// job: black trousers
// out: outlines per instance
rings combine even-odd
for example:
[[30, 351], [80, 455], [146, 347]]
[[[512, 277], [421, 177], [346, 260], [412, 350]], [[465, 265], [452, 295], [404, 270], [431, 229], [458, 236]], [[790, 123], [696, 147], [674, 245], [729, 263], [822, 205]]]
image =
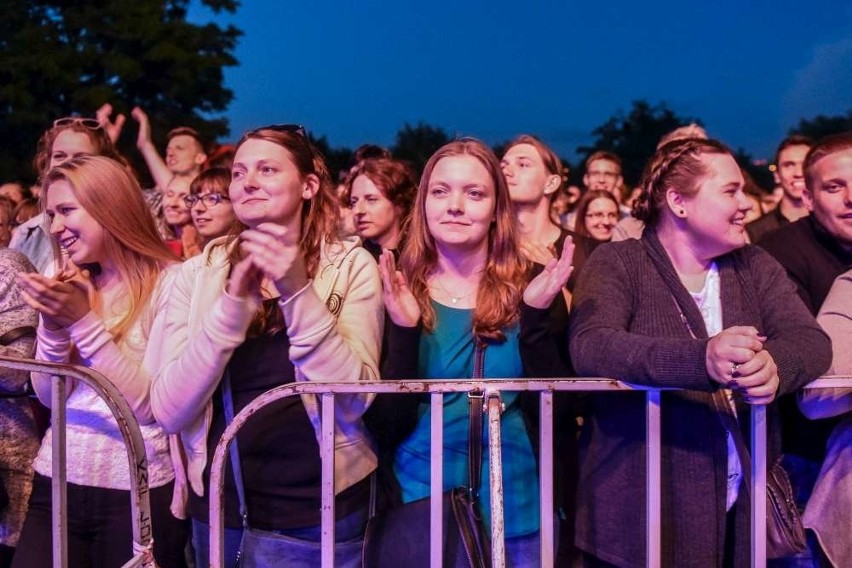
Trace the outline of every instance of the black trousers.
[[[83, 486], [67, 483], [68, 566], [84, 568], [113, 568], [121, 566], [132, 557], [132, 538], [131, 499], [129, 491]], [[12, 568], [48, 568], [52, 566], [51, 497], [51, 478], [36, 474], [29, 503], [29, 508], [12, 564]], [[150, 499], [155, 559], [161, 568], [184, 568], [186, 564], [184, 553], [190, 530], [190, 523], [175, 518], [169, 511], [174, 483], [149, 490]]]

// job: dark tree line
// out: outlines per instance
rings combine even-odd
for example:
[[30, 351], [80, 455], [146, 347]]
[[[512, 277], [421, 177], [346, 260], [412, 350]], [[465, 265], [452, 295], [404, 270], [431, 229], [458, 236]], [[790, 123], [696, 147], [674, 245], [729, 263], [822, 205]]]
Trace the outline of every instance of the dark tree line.
[[[211, 140], [229, 134], [227, 120], [219, 114], [226, 110], [234, 94], [223, 85], [223, 67], [237, 65], [234, 50], [241, 32], [231, 25], [224, 29], [215, 24], [197, 25], [185, 21], [189, 0], [103, 0], [96, 2], [33, 0], [6, 0], [0, 22], [0, 137], [3, 141], [3, 150], [0, 154], [0, 179], [34, 179], [31, 163], [39, 136], [54, 119], [75, 114], [90, 116], [104, 103], [111, 102], [117, 111], [127, 115], [134, 106], [141, 106], [149, 115], [158, 147], [165, 144], [165, 125], [185, 125], [194, 127]], [[201, 0], [202, 4], [217, 12], [234, 12], [237, 6], [236, 0]], [[126, 156], [135, 157], [139, 154], [132, 147], [136, 136], [125, 135], [121, 141]]]

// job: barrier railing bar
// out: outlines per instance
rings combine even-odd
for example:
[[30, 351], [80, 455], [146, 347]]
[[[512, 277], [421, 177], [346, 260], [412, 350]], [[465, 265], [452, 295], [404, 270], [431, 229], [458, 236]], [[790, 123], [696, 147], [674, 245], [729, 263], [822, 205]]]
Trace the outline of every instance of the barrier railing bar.
[[646, 539], [647, 553], [647, 566], [654, 567], [661, 566], [661, 457], [661, 418], [660, 414], [661, 392], [648, 390], [646, 394], [646, 427], [647, 437], [646, 460], [646, 499], [647, 521]]
[[541, 562], [542, 568], [553, 568], [555, 560], [554, 555], [554, 485], [553, 476], [542, 473], [553, 471], [554, 450], [553, 435], [554, 396], [552, 391], [544, 391], [540, 393], [539, 448], [539, 468], [540, 514]]
[[64, 520], [67, 509], [67, 498], [66, 420], [66, 381], [59, 375], [51, 375], [51, 396], [52, 420], [55, 427], [52, 430], [52, 480], [51, 484], [52, 506], [51, 512], [53, 541], [53, 568], [62, 568], [68, 565], [68, 545], [67, 524]]
[[441, 568], [443, 564], [443, 452], [443, 393], [433, 393], [430, 399], [430, 407], [432, 419], [430, 426], [431, 440], [430, 451], [431, 457], [430, 490], [430, 568]]
[[812, 389], [835, 388], [852, 388], [852, 376], [842, 375], [826, 375], [806, 385], [803, 389], [808, 390]]
[[334, 483], [335, 461], [335, 430], [334, 415], [335, 393], [324, 393], [321, 397], [321, 432], [322, 442], [320, 446], [322, 465], [321, 538], [321, 562], [322, 568], [333, 568], [335, 536], [334, 532], [335, 514], [335, 498]]
[[[516, 379], [512, 378], [479, 380], [380, 381], [355, 383], [320, 381], [283, 385], [261, 395], [241, 411], [220, 438], [211, 465], [211, 559], [220, 559], [212, 565], [217, 568], [222, 565], [221, 548], [223, 525], [222, 501], [224, 462], [229, 442], [245, 421], [261, 408], [272, 402], [292, 395], [321, 394], [332, 391], [336, 394], [361, 393], [431, 393], [432, 433], [431, 449], [432, 465], [430, 514], [430, 567], [440, 568], [443, 545], [441, 497], [443, 493], [442, 469], [443, 423], [443, 394], [476, 390], [532, 391], [541, 393], [542, 419], [549, 413], [547, 424], [541, 424], [542, 441], [549, 426], [552, 432], [552, 391], [614, 392], [645, 391], [647, 399], [646, 421], [648, 428], [647, 464], [649, 468], [647, 492], [648, 521], [648, 566], [659, 566], [661, 562], [660, 474], [661, 439], [660, 434], [660, 403], [662, 390], [676, 390], [629, 384], [606, 378], [566, 378], [545, 379]], [[757, 514], [752, 515], [753, 535], [765, 535], [765, 439], [766, 433], [765, 408], [754, 406], [752, 423], [753, 463], [754, 486], [763, 492], [764, 498], [753, 505], [756, 511], [763, 511], [762, 519], [763, 529], [754, 526]], [[852, 376], [831, 376], [813, 382], [805, 388], [823, 388], [852, 387]], [[553, 527], [545, 517], [548, 510], [542, 501], [542, 547]], [[552, 449], [546, 444], [541, 448], [542, 470], [547, 472], [545, 460], [552, 459]], [[752, 565], [762, 565], [754, 547], [752, 547]], [[544, 496], [553, 492], [540, 480]], [[763, 476], [759, 476], [758, 467], [762, 464]], [[544, 551], [542, 559], [552, 553]]]
[[767, 411], [765, 405], [751, 405], [751, 428], [750, 432], [752, 453], [752, 471], [742, 473], [752, 476], [751, 508], [752, 512], [751, 532], [752, 552], [751, 564], [752, 568], [762, 568], [766, 566], [766, 503], [767, 441]]
[[[489, 467], [490, 477], [491, 528], [492, 536], [492, 561], [494, 566], [505, 566], [505, 531], [503, 481], [502, 467]], [[486, 395], [488, 414], [489, 434], [488, 438], [489, 464], [502, 464], [501, 408], [502, 404], [499, 391], [490, 390]]]
[[[59, 554], [54, 554], [53, 565], [62, 568], [67, 567], [67, 532], [66, 463], [65, 429], [67, 379], [71, 378], [87, 384], [105, 403], [115, 419], [124, 440], [127, 452], [131, 484], [132, 537], [134, 543], [145, 549], [150, 546], [152, 534], [147, 468], [147, 456], [140, 428], [131, 409], [119, 391], [108, 378], [95, 370], [80, 366], [0, 356], [0, 367], [51, 375], [51, 395], [53, 435], [52, 490], [53, 503], [52, 508], [53, 540], [54, 551], [59, 547]], [[131, 549], [131, 558], [124, 566], [128, 567], [141, 565], [148, 557], [148, 551], [137, 554]], [[61, 482], [61, 491], [56, 487]]]

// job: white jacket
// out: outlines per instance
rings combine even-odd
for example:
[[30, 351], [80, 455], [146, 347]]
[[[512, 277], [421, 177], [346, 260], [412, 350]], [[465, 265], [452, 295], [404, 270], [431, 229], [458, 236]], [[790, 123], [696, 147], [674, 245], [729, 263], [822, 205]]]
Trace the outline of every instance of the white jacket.
[[[207, 440], [212, 420], [212, 396], [235, 349], [243, 343], [249, 324], [258, 306], [256, 300], [235, 298], [224, 291], [230, 267], [223, 238], [208, 244], [203, 253], [184, 263], [173, 287], [166, 311], [163, 333], [150, 339], [160, 357], [151, 390], [151, 404], [154, 416], [168, 432], [179, 433], [187, 456], [189, 483], [198, 496], [204, 494], [202, 476], [207, 460]], [[289, 358], [294, 365], [296, 381], [356, 381], [379, 380], [378, 365], [383, 323], [383, 309], [380, 279], [375, 261], [354, 238], [324, 246], [316, 276], [310, 284], [286, 301], [279, 302], [285, 319], [290, 343]], [[335, 428], [335, 492], [338, 493], [364, 478], [376, 468], [377, 459], [361, 417], [374, 395], [338, 395], [336, 399]], [[320, 438], [319, 397], [307, 395], [301, 397], [319, 442]]]

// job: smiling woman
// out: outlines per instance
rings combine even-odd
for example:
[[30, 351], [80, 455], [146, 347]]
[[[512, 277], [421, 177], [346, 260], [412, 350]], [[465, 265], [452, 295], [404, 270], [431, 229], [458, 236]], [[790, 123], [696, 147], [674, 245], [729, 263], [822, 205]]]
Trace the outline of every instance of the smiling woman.
[[[209, 460], [226, 425], [226, 405], [236, 413], [268, 389], [297, 381], [357, 381], [378, 379], [379, 344], [383, 317], [377, 266], [356, 239], [336, 240], [337, 204], [324, 160], [301, 128], [285, 125], [260, 128], [246, 133], [237, 146], [228, 197], [243, 230], [211, 241], [202, 254], [184, 263], [169, 301], [170, 332], [153, 339], [162, 353], [151, 392], [153, 413], [171, 433], [180, 433], [188, 457], [189, 505], [195, 542], [196, 566], [209, 566]], [[316, 398], [305, 396], [275, 409], [275, 413], [261, 413], [241, 431], [238, 451], [243, 483], [225, 482], [225, 566], [236, 566], [242, 539], [247, 534], [240, 510], [247, 506], [249, 527], [277, 533], [273, 554], [281, 565], [316, 566], [320, 564], [320, 507], [319, 410]], [[366, 395], [337, 396], [336, 433], [336, 567], [360, 566], [360, 541], [367, 515], [369, 476], [377, 462], [361, 418], [373, 396]], [[266, 565], [257, 555], [243, 554], [240, 566]]]
[[[383, 252], [380, 265], [384, 288], [384, 300], [391, 323], [388, 330], [388, 356], [382, 372], [386, 378], [470, 378], [474, 372], [475, 352], [484, 353], [481, 377], [519, 377], [525, 374], [519, 351], [518, 312], [522, 289], [526, 285], [531, 265], [520, 252], [510, 194], [497, 158], [489, 148], [476, 139], [463, 139], [443, 146], [427, 162], [415, 200], [407, 241], [400, 256], [399, 271], [391, 251]], [[539, 566], [539, 505], [536, 467], [520, 393], [504, 393], [502, 452], [504, 462], [513, 464], [504, 471], [507, 566]], [[400, 488], [403, 504], [426, 498], [430, 492], [430, 412], [428, 402], [417, 401], [401, 413], [397, 400], [378, 399], [370, 423], [380, 440], [383, 460], [381, 475], [395, 478]], [[467, 395], [446, 395], [444, 401], [444, 490], [481, 483], [483, 491], [477, 502], [487, 518], [490, 514], [489, 463], [483, 462], [481, 480], [468, 480], [469, 401]]]
[[[106, 375], [123, 394], [139, 422], [146, 449], [154, 532], [154, 556], [159, 565], [182, 566], [188, 529], [170, 511], [175, 475], [167, 434], [153, 419], [149, 395], [151, 376], [147, 369], [151, 359], [148, 340], [160, 329], [167, 293], [175, 274], [172, 264], [176, 259], [160, 238], [139, 187], [121, 164], [103, 156], [80, 156], [52, 168], [45, 176], [42, 193], [58, 270], [55, 279], [32, 273], [19, 276], [24, 301], [40, 312], [36, 358], [47, 361], [85, 365]], [[130, 492], [127, 454], [116, 423], [105, 403], [87, 385], [70, 383], [67, 398], [67, 469], [69, 516], [69, 563], [81, 567], [122, 564], [132, 554]], [[33, 466], [37, 474], [14, 566], [50, 566], [52, 548], [44, 546], [51, 534], [52, 436], [47, 432]], [[33, 372], [33, 385], [42, 403], [51, 404], [51, 377]]]
[[[647, 224], [642, 238], [601, 245], [587, 264], [577, 286], [568, 346], [579, 376], [606, 376], [636, 384], [683, 389], [663, 392], [662, 419], [666, 425], [689, 424], [688, 428], [664, 428], [662, 434], [663, 492], [662, 499], [662, 565], [672, 565], [686, 556], [695, 566], [745, 565], [749, 554], [749, 497], [742, 483], [744, 473], [736, 439], [743, 437], [738, 416], [748, 405], [769, 405], [769, 466], [779, 462], [780, 435], [776, 396], [792, 392], [824, 372], [830, 360], [830, 344], [778, 263], [761, 250], [745, 244], [744, 218], [751, 205], [743, 191], [744, 180], [730, 150], [714, 140], [684, 139], [661, 146], [646, 168], [634, 215]], [[592, 395], [581, 441], [586, 457], [580, 464], [576, 544], [586, 555], [586, 565], [625, 565], [624, 559], [645, 558], [644, 524], [634, 522], [644, 516], [645, 396], [639, 392], [616, 397]]]

